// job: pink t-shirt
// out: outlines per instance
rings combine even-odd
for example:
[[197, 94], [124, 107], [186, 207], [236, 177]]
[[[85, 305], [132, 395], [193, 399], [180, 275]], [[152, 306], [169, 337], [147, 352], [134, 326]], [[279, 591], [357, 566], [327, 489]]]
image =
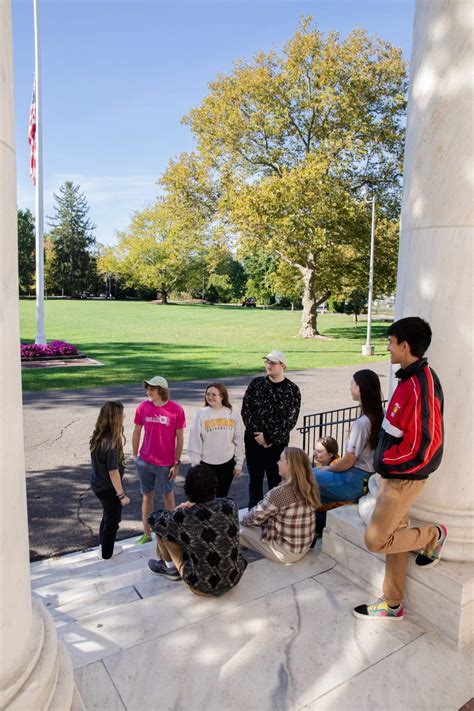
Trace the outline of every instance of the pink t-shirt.
[[140, 451], [140, 456], [144, 461], [157, 466], [172, 466], [175, 460], [176, 442], [176, 430], [183, 429], [186, 425], [184, 409], [176, 402], [169, 400], [164, 406], [157, 406], [152, 402], [147, 400], [141, 403], [136, 410], [134, 424], [144, 426], [144, 439]]

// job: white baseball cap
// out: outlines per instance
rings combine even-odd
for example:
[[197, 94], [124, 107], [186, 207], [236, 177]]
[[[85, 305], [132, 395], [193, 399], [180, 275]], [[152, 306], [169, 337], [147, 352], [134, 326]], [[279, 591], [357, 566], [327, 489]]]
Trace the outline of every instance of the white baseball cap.
[[277, 350], [273, 350], [266, 356], [262, 359], [270, 361], [274, 363], [281, 363], [286, 366], [287, 363], [285, 354], [282, 352]]
[[163, 388], [168, 389], [168, 383], [166, 379], [160, 376], [155, 376], [149, 380], [145, 380], [144, 382], [144, 386], [148, 385], [154, 387], [158, 387], [158, 386]]

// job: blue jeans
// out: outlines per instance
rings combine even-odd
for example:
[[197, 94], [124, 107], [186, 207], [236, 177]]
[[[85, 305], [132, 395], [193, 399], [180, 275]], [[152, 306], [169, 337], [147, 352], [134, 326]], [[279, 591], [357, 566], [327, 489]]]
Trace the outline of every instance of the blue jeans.
[[321, 499], [321, 503], [328, 503], [334, 501], [350, 501], [359, 499], [363, 494], [363, 483], [365, 479], [368, 479], [371, 473], [355, 467], [349, 469], [341, 472], [322, 471], [317, 468], [312, 469], [316, 480], [319, 486]]

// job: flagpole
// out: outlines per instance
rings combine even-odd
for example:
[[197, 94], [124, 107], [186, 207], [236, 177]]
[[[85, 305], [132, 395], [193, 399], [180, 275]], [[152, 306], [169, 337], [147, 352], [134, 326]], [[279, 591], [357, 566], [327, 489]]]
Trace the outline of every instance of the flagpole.
[[38, 7], [38, 0], [34, 0], [35, 61], [35, 84], [36, 106], [36, 174], [35, 197], [36, 253], [36, 333], [35, 344], [46, 344], [44, 322], [44, 248], [43, 225], [43, 164], [42, 141], [42, 105], [40, 51], [39, 34]]

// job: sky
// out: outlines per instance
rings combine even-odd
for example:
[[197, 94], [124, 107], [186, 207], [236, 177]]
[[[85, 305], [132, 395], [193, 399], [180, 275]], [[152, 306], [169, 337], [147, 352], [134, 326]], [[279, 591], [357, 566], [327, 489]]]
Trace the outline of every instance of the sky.
[[[117, 230], [127, 229], [131, 215], [153, 201], [158, 194], [157, 181], [171, 159], [194, 148], [192, 132], [180, 122], [191, 108], [199, 105], [208, 92], [208, 84], [220, 73], [229, 73], [237, 59], [250, 59], [259, 51], [279, 50], [294, 33], [302, 16], [312, 15], [314, 24], [325, 33], [336, 29], [344, 38], [356, 25], [402, 48], [406, 60], [410, 59], [415, 0], [171, 0], [38, 0], [40, 36], [43, 112], [43, 163], [45, 216], [53, 215], [54, 194], [67, 179], [79, 185], [88, 201], [98, 243], [115, 244]], [[34, 71], [33, 0], [12, 0], [13, 26], [18, 207], [34, 210], [34, 188], [29, 175], [29, 149], [27, 135]]]

